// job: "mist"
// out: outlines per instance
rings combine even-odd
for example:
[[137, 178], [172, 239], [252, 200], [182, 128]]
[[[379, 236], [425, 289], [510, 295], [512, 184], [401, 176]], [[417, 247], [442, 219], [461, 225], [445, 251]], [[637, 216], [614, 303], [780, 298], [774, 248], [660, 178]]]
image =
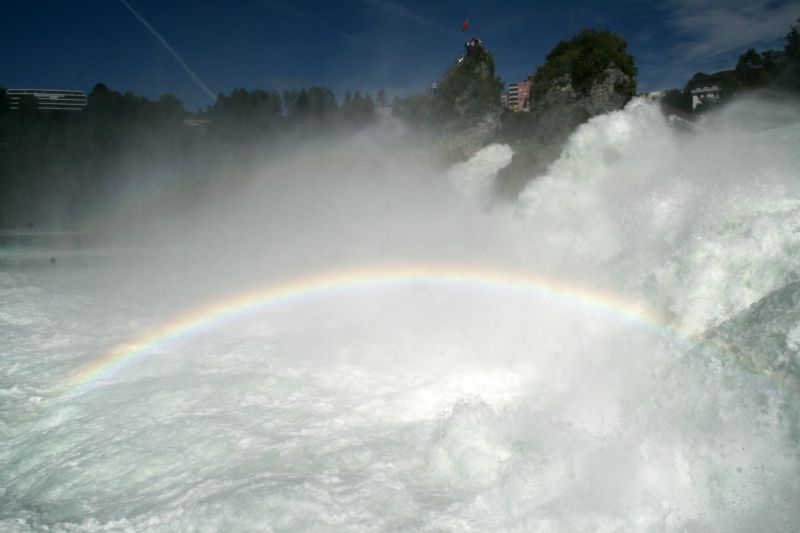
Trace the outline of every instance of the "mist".
[[[719, 531], [792, 530], [800, 519], [800, 389], [800, 312], [795, 305], [800, 277], [800, 109], [795, 103], [755, 98], [737, 100], [689, 127], [668, 120], [657, 106], [635, 100], [621, 111], [594, 117], [571, 134], [559, 157], [512, 201], [498, 196], [493, 178], [511, 159], [511, 147], [493, 143], [458, 164], [441, 155], [444, 139], [423, 135], [388, 117], [364, 129], [265, 144], [215, 156], [202, 186], [165, 199], [161, 192], [171, 173], [154, 165], [91, 218], [98, 238], [80, 249], [2, 249], [0, 285], [4, 364], [0, 378], [0, 525], [5, 531], [74, 530], [298, 530]], [[393, 283], [362, 283], [227, 314], [187, 333], [153, 341], [135, 358], [75, 387], [71, 378], [108, 354], [214, 303], [318, 274], [406, 268], [481, 272], [491, 283], [450, 282], [423, 274]], [[541, 281], [533, 291], [526, 275]]]

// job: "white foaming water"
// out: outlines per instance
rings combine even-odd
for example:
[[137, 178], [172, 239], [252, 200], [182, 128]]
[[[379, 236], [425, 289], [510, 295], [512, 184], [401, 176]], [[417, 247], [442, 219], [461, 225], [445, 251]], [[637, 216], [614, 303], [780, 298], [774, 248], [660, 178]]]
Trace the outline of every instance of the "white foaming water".
[[[290, 158], [270, 169], [237, 205], [240, 215], [223, 206], [207, 224], [216, 245], [201, 241], [180, 247], [180, 253], [61, 252], [55, 265], [44, 252], [2, 251], [0, 277], [2, 365], [0, 369], [0, 529], [11, 531], [360, 530], [507, 531], [792, 531], [800, 521], [800, 396], [779, 373], [797, 368], [800, 313], [791, 303], [800, 257], [800, 165], [796, 149], [800, 126], [758, 127], [735, 118], [762, 105], [752, 102], [702, 124], [695, 133], [675, 132], [653, 107], [635, 103], [622, 112], [595, 118], [577, 131], [546, 175], [533, 180], [513, 209], [485, 209], [491, 176], [509, 160], [508, 147], [492, 146], [441, 176], [425, 161], [357, 139], [358, 159], [347, 144], [317, 155], [318, 165]], [[475, 284], [416, 283], [362, 287], [328, 296], [321, 293], [210, 325], [201, 332], [154, 345], [147, 354], [75, 396], [57, 398], [62, 381], [115, 346], [204, 303], [302, 272], [336, 269], [333, 265], [443, 261], [466, 266], [525, 269], [612, 294], [668, 317], [659, 328], [590, 301]], [[720, 324], [727, 340], [755, 361], [743, 367], [741, 356], [685, 341]], [[770, 295], [753, 313], [748, 306]]]
[[492, 144], [480, 150], [466, 162], [455, 164], [447, 172], [448, 177], [452, 184], [465, 195], [480, 203], [485, 204], [491, 202], [491, 197], [494, 180], [498, 171], [509, 164], [513, 155], [512, 149], [508, 145]]
[[[735, 118], [750, 107], [766, 108], [762, 115], [770, 115], [771, 108], [753, 100], [730, 109], [730, 115], [701, 123], [691, 136], [671, 128], [655, 107], [634, 101], [625, 111], [597, 117], [578, 130], [547, 174], [534, 182], [521, 194], [521, 211], [556, 250], [566, 251], [565, 261], [585, 260], [591, 269], [599, 264], [614, 265], [600, 275], [613, 274], [613, 285], [648, 290], [645, 295], [652, 304], [658, 302], [674, 316], [678, 327], [695, 334], [740, 312], [764, 294], [798, 278], [797, 262], [791, 260], [800, 250], [800, 193], [797, 147], [798, 125], [769, 130], [751, 115], [747, 126]], [[796, 110], [790, 110], [799, 121]]]

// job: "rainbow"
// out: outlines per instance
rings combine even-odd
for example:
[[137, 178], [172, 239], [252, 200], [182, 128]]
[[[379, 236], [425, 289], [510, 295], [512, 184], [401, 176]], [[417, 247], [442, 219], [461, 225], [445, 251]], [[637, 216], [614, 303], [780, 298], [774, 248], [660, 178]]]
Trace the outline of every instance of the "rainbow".
[[530, 272], [482, 267], [470, 268], [462, 266], [395, 265], [339, 270], [307, 275], [271, 283], [259, 288], [235, 295], [223, 301], [212, 303], [182, 315], [159, 327], [115, 347], [78, 371], [62, 384], [58, 398], [68, 398], [103, 380], [153, 353], [157, 347], [203, 331], [224, 320], [231, 319], [256, 311], [308, 298], [352, 291], [429, 284], [466, 290], [489, 289], [502, 289], [557, 299], [564, 302], [615, 316], [622, 320], [643, 325], [658, 334], [675, 339], [691, 347], [698, 346], [698, 342], [668, 326], [664, 317], [652, 312], [639, 303], [626, 301], [614, 295], [591, 288], [537, 275]]

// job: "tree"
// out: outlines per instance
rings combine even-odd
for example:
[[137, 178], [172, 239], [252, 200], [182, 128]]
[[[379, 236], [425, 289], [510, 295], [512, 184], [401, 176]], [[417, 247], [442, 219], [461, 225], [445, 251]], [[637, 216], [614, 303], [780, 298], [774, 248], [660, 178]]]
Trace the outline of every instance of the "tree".
[[376, 96], [377, 104], [380, 107], [386, 107], [388, 104], [386, 93], [383, 89], [379, 89]]
[[255, 140], [261, 135], [268, 133], [278, 125], [282, 119], [282, 103], [279, 94], [274, 91], [234, 89], [229, 96], [219, 95], [216, 102], [209, 110], [209, 116], [212, 121], [214, 129], [229, 138], [247, 138]]
[[738, 82], [742, 87], [751, 89], [765, 87], [774, 83], [778, 76], [781, 68], [782, 59], [780, 53], [775, 51], [770, 50], [760, 53], [751, 48], [741, 55], [735, 68], [736, 78]]
[[101, 83], [97, 83], [93, 88], [89, 95], [86, 110], [89, 113], [94, 115], [99, 114], [113, 115], [119, 117], [124, 111], [124, 107], [123, 96], [118, 92], [109, 90], [105, 84]]
[[172, 94], [165, 94], [167, 95], [162, 95], [156, 105], [156, 111], [157, 115], [164, 118], [173, 119], [184, 116], [185, 112], [182, 101]]
[[789, 33], [787, 34], [786, 39], [787, 43], [785, 47], [785, 51], [787, 59], [797, 62], [800, 62], [800, 17], [798, 17], [796, 24], [792, 26]]
[[375, 105], [370, 95], [362, 96], [359, 90], [348, 101], [347, 96], [343, 105], [339, 110], [339, 115], [342, 122], [346, 124], [358, 126], [363, 126], [371, 122], [374, 118], [374, 113]]
[[20, 97], [18, 102], [17, 109], [18, 113], [28, 115], [37, 113], [39, 111], [39, 107], [38, 102], [34, 96], [29, 94], [25, 94]]
[[8, 113], [10, 103], [8, 98], [6, 89], [0, 86], [0, 118]]
[[579, 95], [587, 95], [594, 84], [605, 80], [608, 68], [614, 66], [621, 70], [629, 80], [615, 87], [616, 92], [629, 98], [635, 94], [637, 69], [632, 56], [627, 53], [627, 43], [622, 37], [610, 31], [603, 30], [583, 29], [574, 39], [559, 42], [546, 57], [546, 63], [538, 69], [531, 79], [533, 99], [540, 97], [553, 86], [554, 80], [567, 79]]
[[309, 99], [307, 91], [304, 89], [298, 90], [284, 91], [283, 95], [287, 119], [293, 122], [303, 122], [307, 119], [309, 111]]
[[338, 108], [335, 96], [329, 88], [320, 86], [313, 86], [307, 89], [284, 91], [284, 100], [287, 118], [292, 123], [303, 123], [312, 122], [317, 124], [331, 121], [336, 113]]
[[393, 100], [392, 111], [393, 116], [398, 117], [412, 125], [417, 126], [428, 124], [432, 122], [430, 114], [431, 112], [431, 98], [425, 94], [415, 94], [402, 99], [396, 95]]
[[466, 125], [481, 119], [488, 114], [501, 112], [501, 94], [504, 83], [495, 74], [495, 67], [492, 55], [486, 48], [476, 46], [457, 63], [451, 69], [445, 76], [430, 100], [430, 116], [434, 123], [445, 127]]
[[800, 17], [798, 17], [796, 24], [792, 26], [786, 37], [786, 45], [784, 49], [785, 55], [785, 64], [784, 84], [788, 89], [800, 92]]
[[661, 100], [662, 107], [669, 111], [673, 109], [686, 113], [692, 113], [692, 97], [690, 91], [682, 91], [677, 89], [667, 90], [666, 92]]
[[311, 120], [318, 122], [326, 122], [332, 119], [338, 108], [335, 96], [331, 90], [325, 87], [317, 86], [312, 86], [308, 91], [308, 115]]

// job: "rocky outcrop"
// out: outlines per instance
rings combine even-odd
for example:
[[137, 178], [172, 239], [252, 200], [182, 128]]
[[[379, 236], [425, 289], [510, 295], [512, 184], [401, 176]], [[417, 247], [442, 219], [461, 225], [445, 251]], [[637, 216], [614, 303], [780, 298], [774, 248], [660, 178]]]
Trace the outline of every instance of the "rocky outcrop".
[[495, 75], [494, 63], [491, 53], [477, 43], [445, 74], [431, 100], [431, 116], [436, 128], [446, 135], [445, 150], [450, 160], [459, 160], [467, 158], [494, 139], [500, 127], [502, 110], [500, 99], [502, 83]]
[[794, 395], [800, 393], [800, 313], [800, 282], [792, 282], [770, 293], [733, 318], [704, 333], [701, 339], [704, 347], [712, 349], [716, 354], [770, 380]]
[[559, 156], [564, 143], [576, 128], [594, 116], [618, 110], [624, 107], [634, 94], [630, 87], [635, 87], [635, 80], [611, 63], [584, 94], [575, 88], [569, 74], [554, 78], [541, 96], [532, 102], [530, 113], [521, 119], [527, 122], [525, 135], [508, 135], [500, 139], [511, 144], [516, 153], [510, 164], [499, 172], [496, 183], [496, 190], [501, 197], [514, 200], [528, 183], [538, 175], [542, 174], [553, 161]]
[[492, 141], [496, 136], [500, 128], [501, 121], [499, 112], [488, 112], [476, 122], [471, 125], [459, 130], [457, 130], [447, 136], [445, 143], [445, 149], [448, 159], [455, 161], [466, 160]]
[[570, 108], [582, 109], [588, 117], [606, 113], [620, 109], [628, 102], [634, 94], [626, 89], [632, 85], [632, 78], [612, 64], [605, 69], [603, 77], [592, 84], [587, 94], [582, 94], [573, 87], [571, 76], [567, 74], [553, 80], [550, 86], [540, 98], [532, 103], [532, 113], [545, 113], [551, 110], [560, 113]]

